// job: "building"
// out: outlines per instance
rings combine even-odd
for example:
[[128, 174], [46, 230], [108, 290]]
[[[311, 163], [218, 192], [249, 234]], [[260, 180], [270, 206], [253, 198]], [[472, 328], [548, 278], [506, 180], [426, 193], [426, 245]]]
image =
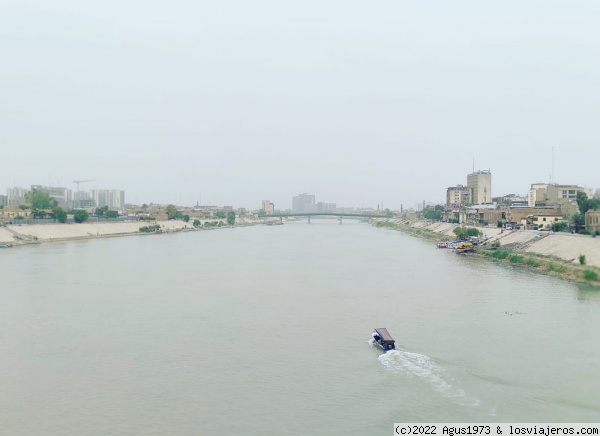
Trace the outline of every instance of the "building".
[[468, 200], [468, 204], [492, 204], [491, 179], [491, 172], [488, 170], [483, 170], [472, 173], [467, 176]]
[[591, 233], [600, 232], [600, 208], [595, 210], [588, 210], [585, 215], [585, 222], [586, 230]]
[[526, 228], [533, 227], [539, 229], [550, 230], [552, 225], [553, 224], [563, 220], [563, 217], [560, 215], [545, 215], [541, 216], [537, 215], [530, 215], [521, 220], [521, 224]]
[[96, 207], [107, 207], [111, 210], [125, 210], [125, 195], [124, 191], [120, 190], [110, 190], [103, 189], [99, 190], [91, 190], [90, 198], [94, 201]]
[[492, 197], [492, 203], [499, 205], [516, 206], [528, 207], [528, 196], [523, 196], [515, 194], [509, 194], [499, 197]]
[[594, 190], [575, 185], [544, 184], [539, 183], [537, 184], [532, 184], [528, 196], [528, 203], [530, 207], [557, 206], [561, 208], [564, 216], [571, 216], [579, 212], [576, 200], [578, 192], [583, 192], [590, 198]]
[[316, 205], [316, 212], [321, 213], [331, 213], [336, 211], [336, 203], [330, 203], [318, 202]]
[[64, 208], [68, 208], [71, 203], [72, 197], [72, 190], [62, 187], [51, 187], [39, 185], [31, 185], [31, 190], [35, 190], [47, 193], [51, 197], [58, 202], [59, 205]]
[[447, 187], [446, 210], [449, 211], [457, 211], [465, 207], [469, 200], [469, 192], [468, 187], [459, 184], [459, 185], [452, 187]]
[[545, 201], [546, 187], [547, 189], [548, 184], [540, 183], [535, 183], [537, 184], [532, 184], [530, 189], [528, 193], [528, 203], [529, 207], [535, 207], [538, 200], [540, 203]]
[[463, 222], [470, 224], [496, 224], [497, 222], [506, 220], [506, 212], [496, 208], [496, 206], [491, 204], [486, 204], [484, 205], [476, 205], [466, 208], [466, 211]]
[[302, 213], [313, 212], [316, 210], [315, 203], [315, 195], [309, 195], [304, 193], [297, 196], [293, 197], [292, 202], [292, 211], [298, 213]]
[[264, 210], [265, 214], [270, 215], [274, 214], [274, 204], [268, 200], [263, 200], [262, 203], [262, 209]]
[[521, 223], [529, 217], [560, 217], [565, 216], [559, 206], [549, 206], [547, 207], [538, 207], [532, 208], [514, 207], [516, 208], [511, 207], [507, 213], [506, 218], [508, 222], [515, 223]]
[[8, 196], [2, 195], [0, 195], [0, 207], [8, 206]]
[[30, 191], [30, 189], [17, 187], [7, 189], [8, 205], [13, 206], [17, 206], [26, 204], [26, 196]]

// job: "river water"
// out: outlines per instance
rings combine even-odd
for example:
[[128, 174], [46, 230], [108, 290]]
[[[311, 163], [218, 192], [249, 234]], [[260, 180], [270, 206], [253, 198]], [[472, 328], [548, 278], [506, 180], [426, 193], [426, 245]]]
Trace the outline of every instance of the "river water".
[[[395, 422], [600, 422], [600, 292], [522, 269], [435, 249], [433, 243], [353, 221], [313, 220], [271, 227], [237, 228], [179, 234], [76, 241], [0, 250], [0, 339], [0, 420], [3, 435], [164, 435], [235, 434], [264, 435], [389, 435]], [[373, 327], [386, 327], [397, 341], [398, 350], [384, 355], [368, 343]]]

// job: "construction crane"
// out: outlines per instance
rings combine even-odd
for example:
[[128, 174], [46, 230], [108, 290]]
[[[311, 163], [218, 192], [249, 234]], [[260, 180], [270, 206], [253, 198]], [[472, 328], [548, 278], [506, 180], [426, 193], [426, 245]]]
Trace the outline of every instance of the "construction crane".
[[92, 182], [96, 180], [76, 180], [72, 182], [77, 184], [77, 192], [79, 192], [79, 184], [82, 183]]

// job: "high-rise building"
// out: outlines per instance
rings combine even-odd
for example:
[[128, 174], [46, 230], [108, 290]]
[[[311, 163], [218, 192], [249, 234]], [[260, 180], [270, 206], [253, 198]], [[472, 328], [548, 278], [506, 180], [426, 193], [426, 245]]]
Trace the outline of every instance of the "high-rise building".
[[124, 191], [120, 190], [110, 190], [103, 189], [99, 190], [91, 190], [91, 198], [94, 200], [96, 207], [107, 207], [111, 210], [120, 210], [124, 209], [125, 201], [125, 195]]
[[491, 204], [492, 200], [491, 183], [491, 172], [488, 170], [483, 170], [472, 173], [467, 176], [467, 185], [469, 196], [468, 201], [470, 205], [481, 204]]
[[316, 205], [316, 212], [321, 213], [331, 213], [336, 211], [336, 203], [332, 203], [318, 202]]
[[18, 206], [22, 204], [26, 204], [26, 196], [30, 191], [30, 189], [17, 187], [7, 189], [8, 205], [13, 206]]
[[262, 208], [267, 215], [271, 215], [274, 214], [274, 204], [268, 200], [263, 200], [262, 203]]
[[3, 207], [8, 205], [8, 196], [2, 195], [0, 195], [0, 206]]
[[309, 195], [304, 193], [297, 196], [293, 197], [292, 202], [292, 208], [293, 212], [300, 213], [314, 212], [316, 210], [315, 205], [315, 195]]

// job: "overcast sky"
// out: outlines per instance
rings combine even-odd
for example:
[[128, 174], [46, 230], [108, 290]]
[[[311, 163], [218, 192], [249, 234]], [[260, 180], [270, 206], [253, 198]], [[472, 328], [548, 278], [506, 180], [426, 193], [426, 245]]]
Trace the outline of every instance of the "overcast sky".
[[258, 208], [262, 199], [270, 199], [279, 210], [291, 207], [291, 197], [304, 192], [316, 195], [317, 201], [335, 202], [341, 206], [413, 207], [420, 201], [444, 201], [446, 187], [465, 182], [472, 167], [492, 170], [492, 194], [526, 193], [531, 183], [550, 180], [554, 146], [555, 182], [600, 187], [600, 1], [501, 1], [305, 0], [301, 2], [232, 0], [214, 1], [192, 0], [151, 1], [147, 0], [47, 1], [3, 0], [0, 15], [0, 192], [13, 185], [50, 184], [74, 188], [73, 180], [95, 179], [84, 188], [125, 189], [126, 201], [195, 204], [201, 195], [203, 204]]

